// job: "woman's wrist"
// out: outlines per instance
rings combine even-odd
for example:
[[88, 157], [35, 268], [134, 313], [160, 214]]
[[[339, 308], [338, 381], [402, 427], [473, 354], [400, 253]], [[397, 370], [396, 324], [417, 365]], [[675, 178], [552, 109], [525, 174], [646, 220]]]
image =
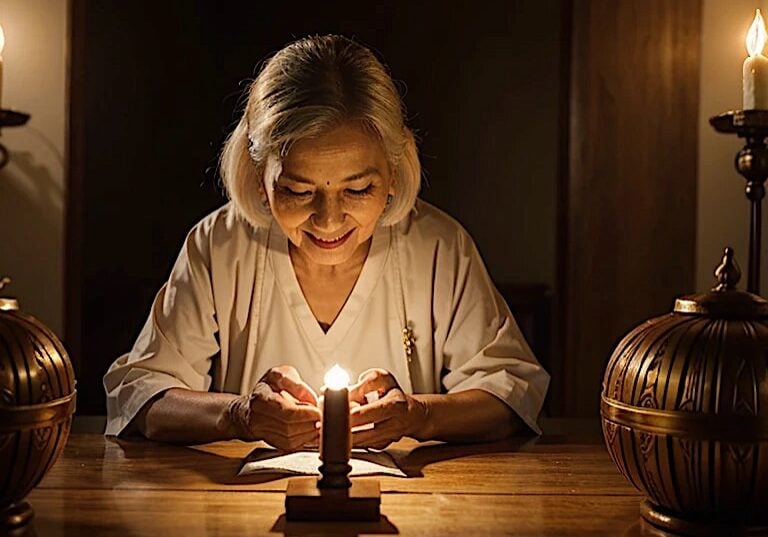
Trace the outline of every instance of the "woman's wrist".
[[482, 442], [499, 440], [516, 432], [519, 427], [520, 420], [505, 403], [492, 394], [479, 390], [469, 390], [450, 394], [422, 394], [411, 396], [423, 409], [422, 419], [415, 421], [413, 433], [408, 435], [420, 441], [433, 440], [465, 442]]
[[253, 440], [251, 432], [248, 426], [248, 415], [249, 405], [247, 396], [238, 396], [228, 401], [224, 406], [217, 420], [217, 429], [221, 436], [226, 438], [247, 441]]
[[411, 430], [408, 436], [420, 441], [427, 441], [433, 439], [435, 434], [435, 430], [432, 415], [432, 405], [435, 399], [426, 397], [422, 395], [413, 395], [411, 397], [413, 404], [412, 412], [414, 413], [414, 418]]

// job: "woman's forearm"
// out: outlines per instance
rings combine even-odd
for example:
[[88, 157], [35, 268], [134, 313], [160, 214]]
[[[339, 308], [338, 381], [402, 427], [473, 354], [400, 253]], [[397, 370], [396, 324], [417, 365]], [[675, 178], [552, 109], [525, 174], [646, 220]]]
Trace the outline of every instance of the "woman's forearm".
[[439, 440], [451, 442], [482, 442], [502, 439], [514, 434], [520, 427], [521, 422], [512, 409], [497, 397], [487, 392], [475, 389], [451, 394], [421, 394], [412, 396], [425, 405], [427, 414], [426, 423], [414, 437], [419, 440]]
[[232, 439], [237, 436], [227, 413], [231, 403], [238, 396], [231, 394], [193, 391], [179, 388], [171, 388], [145, 405], [132, 422], [133, 428], [149, 439], [158, 441], [176, 443], [202, 443]]

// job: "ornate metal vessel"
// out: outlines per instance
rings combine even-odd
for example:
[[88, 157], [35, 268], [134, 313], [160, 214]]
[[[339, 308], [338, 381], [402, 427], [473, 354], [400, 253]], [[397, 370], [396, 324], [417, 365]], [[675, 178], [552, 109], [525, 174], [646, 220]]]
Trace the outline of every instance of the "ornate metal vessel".
[[[68, 356], [61, 343], [53, 333], [36, 319], [19, 311], [16, 299], [0, 297], [0, 531], [25, 524], [32, 516], [32, 509], [23, 499], [40, 481], [57, 459], [68, 438], [76, 397], [74, 372]], [[0, 283], [0, 291], [9, 280], [5, 277]]]
[[643, 519], [657, 528], [685, 535], [765, 534], [768, 527], [768, 303], [763, 298], [734, 288], [741, 276], [730, 248], [726, 248], [722, 263], [715, 272], [719, 284], [710, 292], [678, 298], [673, 313], [654, 318], [633, 329], [617, 346], [605, 371], [601, 403], [602, 427], [608, 451], [621, 473], [648, 498], [640, 505]]

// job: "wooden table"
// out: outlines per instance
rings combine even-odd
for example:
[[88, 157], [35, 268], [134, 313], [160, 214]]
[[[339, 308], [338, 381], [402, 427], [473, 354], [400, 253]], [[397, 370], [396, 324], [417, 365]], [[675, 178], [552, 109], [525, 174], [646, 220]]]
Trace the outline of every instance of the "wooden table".
[[392, 454], [406, 472], [420, 477], [405, 478], [380, 477], [383, 519], [377, 524], [328, 524], [286, 523], [284, 515], [284, 493], [288, 479], [277, 476], [235, 477], [242, 460], [255, 445], [238, 442], [224, 442], [195, 447], [169, 446], [141, 440], [124, 441], [93, 434], [73, 433], [60, 460], [29, 498], [37, 514], [27, 536], [166, 536], [351, 535], [396, 534], [424, 537], [433, 535], [596, 536], [641, 535], [638, 510], [641, 496], [623, 480], [611, 462], [599, 436], [548, 435], [538, 438], [524, 438], [483, 445], [420, 445], [407, 439], [396, 444]]

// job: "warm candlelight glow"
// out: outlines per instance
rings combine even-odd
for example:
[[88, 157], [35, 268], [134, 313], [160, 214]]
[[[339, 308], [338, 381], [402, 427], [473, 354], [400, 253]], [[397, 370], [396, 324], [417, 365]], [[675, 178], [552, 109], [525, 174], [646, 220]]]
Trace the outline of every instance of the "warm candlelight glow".
[[337, 390], [348, 387], [350, 379], [349, 374], [336, 363], [324, 376], [324, 383], [328, 389]]
[[2, 25], [0, 25], [0, 55], [1, 57], [4, 47], [5, 43], [5, 39], [4, 32], [3, 33]]
[[747, 33], [746, 40], [746, 46], [750, 56], [754, 57], [762, 53], [766, 40], [767, 36], [764, 20], [759, 9], [757, 9], [753, 23]]

